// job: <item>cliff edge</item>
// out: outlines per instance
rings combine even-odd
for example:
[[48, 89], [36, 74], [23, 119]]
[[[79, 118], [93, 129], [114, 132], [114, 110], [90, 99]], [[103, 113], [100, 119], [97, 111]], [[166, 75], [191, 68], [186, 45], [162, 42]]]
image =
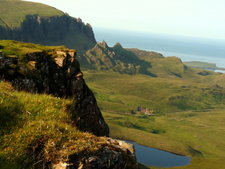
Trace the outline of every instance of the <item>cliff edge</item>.
[[122, 141], [112, 139], [105, 137], [96, 137], [99, 136], [109, 136], [109, 129], [98, 107], [95, 97], [84, 81], [83, 74], [80, 69], [79, 63], [76, 59], [76, 51], [61, 47], [49, 47], [12, 41], [0, 41], [0, 76], [2, 81], [0, 83], [0, 96], [1, 100], [0, 107], [1, 122], [0, 131], [0, 167], [9, 168], [53, 168], [57, 169], [66, 168], [81, 168], [85, 169], [94, 168], [125, 168], [130, 169], [137, 168], [135, 153], [133, 146]]
[[[79, 62], [75, 59], [76, 51], [67, 49], [62, 47], [55, 48], [53, 47], [44, 49], [42, 46], [36, 46], [36, 52], [29, 52], [30, 45], [13, 41], [3, 41], [1, 46], [2, 50], [0, 54], [0, 77], [5, 80], [10, 81], [16, 89], [34, 93], [40, 93], [51, 94], [58, 97], [73, 97], [74, 102], [70, 112], [74, 120], [74, 124], [81, 130], [90, 132], [98, 136], [109, 136], [109, 129], [107, 124], [106, 124], [98, 106], [95, 98], [92, 92], [86, 84], [83, 78], [83, 73], [81, 72]], [[14, 53], [7, 54], [8, 46], [12, 46], [15, 45], [19, 48], [24, 48], [20, 52]], [[35, 46], [32, 46], [33, 50]]]

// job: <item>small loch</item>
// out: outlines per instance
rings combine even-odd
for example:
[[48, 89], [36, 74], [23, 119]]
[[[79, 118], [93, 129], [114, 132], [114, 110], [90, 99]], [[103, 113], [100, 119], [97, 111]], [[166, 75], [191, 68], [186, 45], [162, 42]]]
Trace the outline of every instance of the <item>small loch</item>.
[[165, 167], [169, 167], [184, 166], [189, 164], [192, 158], [184, 156], [175, 154], [168, 152], [160, 150], [153, 148], [148, 147], [135, 143], [136, 142], [126, 141], [129, 143], [133, 144], [135, 148], [136, 152], [137, 161], [143, 164], [148, 166]]

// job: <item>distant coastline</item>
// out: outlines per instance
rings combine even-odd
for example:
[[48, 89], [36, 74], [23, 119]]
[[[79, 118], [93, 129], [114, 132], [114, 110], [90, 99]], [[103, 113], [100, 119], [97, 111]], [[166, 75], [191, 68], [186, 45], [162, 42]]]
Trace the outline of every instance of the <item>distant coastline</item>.
[[165, 56], [176, 56], [180, 58], [185, 62], [190, 61], [198, 61], [212, 63], [216, 64], [219, 68], [218, 70], [225, 68], [225, 40], [207, 39], [196, 38], [186, 37], [181, 37], [165, 35], [153, 34], [149, 34], [134, 32], [129, 32], [116, 30], [112, 30], [99, 28], [94, 28], [94, 32], [96, 37], [96, 40], [99, 41], [105, 40], [109, 46], [113, 46], [115, 43], [120, 42], [124, 48], [137, 48], [145, 50], [154, 51], [161, 53]]
[[191, 61], [189, 62], [184, 62], [185, 65], [186, 63], [186, 65], [194, 68], [198, 68], [202, 69], [216, 72], [225, 73], [225, 68], [218, 67], [216, 64], [212, 63], [197, 61]]

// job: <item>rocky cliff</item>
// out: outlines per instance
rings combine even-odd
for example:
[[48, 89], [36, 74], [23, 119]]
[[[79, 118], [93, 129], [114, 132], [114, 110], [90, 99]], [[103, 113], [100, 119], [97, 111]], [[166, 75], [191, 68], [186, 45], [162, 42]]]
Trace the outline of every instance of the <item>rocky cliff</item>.
[[91, 28], [90, 24], [83, 23], [81, 19], [77, 19], [70, 16], [52, 7], [47, 6], [42, 4], [23, 1], [17, 0], [1, 0], [0, 3], [1, 8], [5, 8], [0, 11], [0, 39], [18, 40], [19, 41], [36, 43], [46, 45], [63, 45], [67, 47], [72, 49], [77, 48], [80, 52], [85, 51], [93, 47], [96, 43], [92, 28]]
[[[76, 58], [76, 51], [60, 47], [47, 47], [31, 44], [22, 43], [14, 41], [0, 41], [0, 76], [2, 81], [9, 81], [16, 89], [24, 91], [14, 93], [14, 89], [4, 82], [0, 82], [0, 96], [1, 100], [0, 107], [0, 114], [2, 118], [0, 122], [5, 124], [4, 126], [0, 125], [0, 168], [45, 168], [62, 169], [66, 168], [95, 169], [99, 168], [114, 169], [136, 169], [137, 165], [134, 147], [126, 142], [98, 136], [109, 136], [109, 129], [98, 107], [95, 97], [84, 81], [83, 74], [80, 69], [79, 63]], [[49, 94], [62, 98], [67, 97], [72, 98], [71, 104], [67, 104], [63, 103], [65, 99], [59, 99], [45, 95], [35, 95], [29, 93], [42, 93]], [[45, 100], [44, 104], [41, 100]], [[10, 106], [10, 109], [6, 108]]]
[[[74, 104], [71, 110], [71, 115], [74, 120], [74, 124], [81, 130], [90, 132], [98, 136], [109, 136], [109, 129], [103, 118], [103, 117], [99, 109], [95, 98], [92, 92], [88, 87], [84, 81], [82, 72], [80, 71], [80, 67], [79, 63], [75, 58], [76, 53], [74, 50], [64, 49], [56, 49], [40, 50], [32, 53], [28, 52], [13, 55], [11, 54], [4, 53], [4, 50], [8, 51], [5, 46], [1, 46], [3, 52], [0, 53], [0, 77], [5, 80], [12, 82], [13, 86], [17, 89], [26, 91], [34, 93], [41, 93], [52, 94], [58, 97], [72, 97], [74, 100]], [[11, 45], [16, 42], [10, 41]]]

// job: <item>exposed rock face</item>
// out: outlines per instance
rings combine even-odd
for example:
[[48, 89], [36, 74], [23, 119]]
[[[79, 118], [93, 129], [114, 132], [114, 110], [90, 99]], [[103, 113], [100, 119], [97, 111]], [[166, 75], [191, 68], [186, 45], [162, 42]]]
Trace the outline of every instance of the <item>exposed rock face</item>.
[[101, 42], [98, 42], [95, 46], [79, 56], [79, 60], [83, 68], [84, 67], [89, 69], [102, 70], [112, 70], [120, 73], [133, 74], [141, 73], [149, 75], [153, 75], [147, 70], [150, 66], [151, 67], [150, 63], [144, 61], [140, 59], [133, 53], [129, 51], [124, 48], [118, 43], [113, 47], [109, 47], [105, 41]]
[[87, 131], [93, 133], [98, 136], [102, 136], [102, 133], [106, 133], [104, 135], [108, 136], [109, 130], [109, 129], [103, 118], [103, 117], [97, 105], [96, 99], [95, 98], [92, 92], [87, 86], [83, 78], [82, 79], [82, 74], [76, 74], [76, 79], [72, 81], [72, 85], [70, 85], [74, 88], [72, 90], [75, 97], [74, 109], [75, 113], [72, 114], [75, 115], [75, 122], [76, 126], [84, 131]]
[[53, 169], [72, 169], [76, 168], [81, 169], [98, 169], [102, 168], [107, 169], [137, 169], [137, 163], [135, 153], [134, 146], [123, 141], [111, 139], [109, 138], [105, 146], [102, 150], [97, 153], [90, 155], [85, 155], [81, 156], [75, 155], [71, 155], [68, 161], [66, 162], [62, 162], [53, 165]]
[[44, 51], [32, 53], [28, 53], [23, 59], [20, 59], [16, 56], [4, 56], [4, 54], [0, 52], [0, 77], [6, 80], [11, 81], [14, 87], [20, 90], [24, 90], [30, 92], [39, 93], [43, 93], [52, 94], [59, 97], [74, 97], [74, 107], [71, 113], [74, 120], [74, 124], [81, 130], [90, 132], [98, 136], [109, 136], [109, 129], [97, 105], [96, 99], [93, 94], [84, 81], [82, 72], [80, 71], [80, 67], [79, 62], [75, 59], [75, 50], [55, 50], [50, 52]]
[[77, 19], [69, 16], [65, 14], [66, 15], [60, 16], [44, 17], [37, 15], [27, 15], [25, 19], [22, 23], [20, 27], [16, 28], [12, 28], [4, 26], [0, 26], [0, 39], [5, 39], [16, 40], [25, 42], [29, 42], [41, 44], [46, 45], [65, 45], [66, 47], [74, 49], [75, 48], [81, 51], [85, 51], [93, 47], [96, 43], [92, 28], [89, 24], [84, 24], [81, 19]]

